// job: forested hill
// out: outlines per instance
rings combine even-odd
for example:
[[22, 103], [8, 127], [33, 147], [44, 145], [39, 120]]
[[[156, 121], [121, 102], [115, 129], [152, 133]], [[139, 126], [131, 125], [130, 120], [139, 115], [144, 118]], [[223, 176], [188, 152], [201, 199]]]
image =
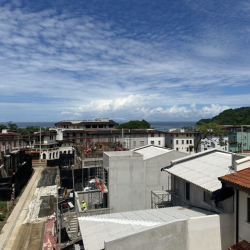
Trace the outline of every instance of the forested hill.
[[215, 122], [219, 124], [220, 125], [250, 125], [250, 107], [240, 107], [242, 108], [230, 109], [226, 110], [221, 113], [217, 116], [214, 117], [210, 119], [202, 119], [200, 120], [195, 124], [199, 125], [202, 123], [208, 123]]

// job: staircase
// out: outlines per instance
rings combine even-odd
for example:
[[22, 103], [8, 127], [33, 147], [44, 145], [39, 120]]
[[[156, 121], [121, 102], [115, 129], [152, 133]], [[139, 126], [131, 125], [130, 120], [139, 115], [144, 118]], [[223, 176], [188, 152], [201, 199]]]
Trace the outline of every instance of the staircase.
[[75, 212], [70, 212], [69, 215], [69, 220], [68, 227], [66, 227], [67, 231], [68, 234], [70, 239], [73, 240], [78, 237], [78, 220]]

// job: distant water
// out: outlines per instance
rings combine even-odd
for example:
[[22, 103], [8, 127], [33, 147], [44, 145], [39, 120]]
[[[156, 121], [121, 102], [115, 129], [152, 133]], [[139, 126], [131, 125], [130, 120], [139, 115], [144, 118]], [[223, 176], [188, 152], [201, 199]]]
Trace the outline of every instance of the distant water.
[[[168, 129], [175, 128], [179, 129], [185, 126], [193, 126], [197, 123], [193, 121], [184, 121], [178, 122], [180, 121], [167, 122], [157, 121], [155, 122], [149, 122], [152, 128], [162, 131], [167, 131]], [[12, 122], [15, 123], [20, 128], [25, 128], [28, 126], [32, 126], [45, 127], [43, 128], [50, 127], [54, 127], [54, 124], [57, 122]], [[7, 124], [6, 122], [0, 122], [0, 124], [8, 125]]]
[[180, 129], [185, 126], [194, 126], [196, 123], [196, 121], [183, 121], [177, 122], [179, 121], [167, 122], [160, 122], [156, 121], [158, 122], [149, 122], [152, 128], [157, 129], [155, 130], [166, 131], [172, 128]]

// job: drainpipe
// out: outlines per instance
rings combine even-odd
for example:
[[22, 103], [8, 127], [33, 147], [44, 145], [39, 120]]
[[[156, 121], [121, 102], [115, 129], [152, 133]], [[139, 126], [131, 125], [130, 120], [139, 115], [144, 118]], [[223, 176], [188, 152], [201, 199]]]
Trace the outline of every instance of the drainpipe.
[[239, 241], [239, 190], [236, 190], [236, 243], [240, 242]]

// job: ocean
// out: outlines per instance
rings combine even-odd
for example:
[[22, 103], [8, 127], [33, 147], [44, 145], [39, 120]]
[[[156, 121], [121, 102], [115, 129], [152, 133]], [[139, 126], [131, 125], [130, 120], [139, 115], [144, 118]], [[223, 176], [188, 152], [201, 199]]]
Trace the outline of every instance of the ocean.
[[[150, 122], [149, 122], [152, 128], [162, 131], [166, 131], [169, 129], [174, 128], [179, 129], [185, 126], [191, 125], [189, 126], [193, 126], [197, 123], [194, 121], [172, 121], [168, 122], [160, 121], [154, 121]], [[20, 128], [25, 128], [28, 126], [37, 126], [45, 128], [48, 127], [54, 127], [54, 124], [57, 122], [12, 122], [15, 123]], [[0, 122], [0, 124], [8, 125], [7, 124], [6, 122]]]

